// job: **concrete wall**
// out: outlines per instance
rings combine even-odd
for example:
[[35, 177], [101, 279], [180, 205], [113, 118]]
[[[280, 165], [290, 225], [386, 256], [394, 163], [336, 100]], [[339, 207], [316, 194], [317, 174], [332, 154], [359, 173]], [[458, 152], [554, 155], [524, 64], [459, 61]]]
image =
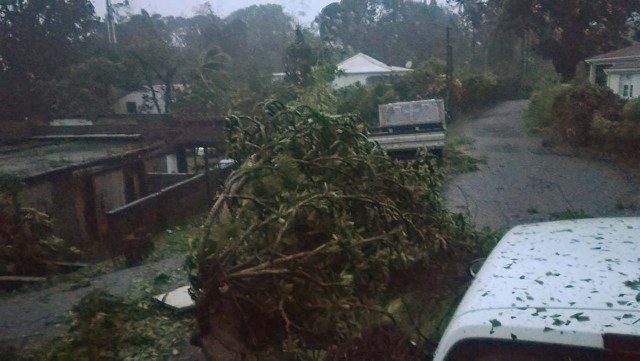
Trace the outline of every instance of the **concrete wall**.
[[212, 200], [207, 193], [207, 178], [209, 181], [209, 189], [211, 197], [222, 187], [231, 170], [231, 168], [210, 171], [208, 177], [203, 174], [200, 174], [149, 195], [134, 202], [107, 212], [109, 234], [107, 238], [109, 240], [111, 249], [116, 251], [124, 249], [121, 243], [126, 236], [142, 226], [146, 227], [145, 231], [151, 233], [157, 233], [173, 225], [178, 224], [189, 217], [207, 210]]

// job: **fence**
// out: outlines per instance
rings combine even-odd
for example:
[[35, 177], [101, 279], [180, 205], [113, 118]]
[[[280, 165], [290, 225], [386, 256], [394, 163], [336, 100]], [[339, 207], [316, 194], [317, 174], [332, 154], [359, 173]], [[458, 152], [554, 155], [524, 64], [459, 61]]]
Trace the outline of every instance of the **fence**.
[[232, 168], [218, 169], [209, 171], [208, 175], [200, 174], [170, 186], [150, 195], [123, 206], [107, 212], [109, 247], [116, 252], [126, 246], [122, 244], [126, 236], [143, 227], [145, 232], [154, 234], [166, 229], [206, 210], [209, 206], [215, 193], [222, 187]]

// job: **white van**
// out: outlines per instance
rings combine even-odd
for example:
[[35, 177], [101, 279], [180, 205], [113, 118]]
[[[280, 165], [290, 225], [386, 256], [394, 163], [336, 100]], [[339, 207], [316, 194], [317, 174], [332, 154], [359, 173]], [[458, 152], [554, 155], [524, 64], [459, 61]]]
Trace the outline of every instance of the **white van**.
[[434, 356], [435, 361], [546, 360], [640, 360], [640, 218], [604, 218], [581, 220], [550, 222], [519, 226], [508, 232], [488, 257], [455, 313], [442, 338]]

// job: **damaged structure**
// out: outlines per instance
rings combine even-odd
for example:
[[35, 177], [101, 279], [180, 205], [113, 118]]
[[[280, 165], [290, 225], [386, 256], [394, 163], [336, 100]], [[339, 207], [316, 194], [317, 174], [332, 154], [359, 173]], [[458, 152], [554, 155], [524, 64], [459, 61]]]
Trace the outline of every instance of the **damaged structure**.
[[21, 178], [26, 187], [17, 197], [20, 207], [30, 207], [46, 212], [54, 219], [54, 233], [82, 250], [99, 245], [99, 249], [120, 253], [129, 246], [123, 243], [128, 236], [142, 227], [146, 232], [153, 233], [205, 210], [230, 170], [217, 168], [215, 161], [224, 151], [223, 121], [214, 119], [192, 120], [184, 121], [173, 116], [116, 116], [89, 121], [68, 120], [43, 123], [3, 123], [4, 132], [0, 136], [0, 173], [16, 175]]

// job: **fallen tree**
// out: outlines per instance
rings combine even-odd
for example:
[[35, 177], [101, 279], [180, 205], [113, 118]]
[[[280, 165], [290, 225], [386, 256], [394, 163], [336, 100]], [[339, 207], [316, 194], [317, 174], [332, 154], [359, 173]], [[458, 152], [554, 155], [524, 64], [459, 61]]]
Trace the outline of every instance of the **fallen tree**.
[[387, 314], [382, 305], [391, 274], [421, 262], [436, 262], [447, 251], [461, 250], [466, 247], [459, 226], [444, 208], [438, 190], [441, 179], [434, 159], [428, 156], [404, 163], [390, 158], [379, 147], [368, 140], [365, 126], [354, 115], [327, 116], [307, 107], [291, 108], [277, 102], [265, 104], [263, 117], [230, 117], [227, 126], [228, 147], [237, 167], [228, 180], [224, 192], [218, 195], [204, 226], [203, 235], [188, 263], [192, 270], [192, 291], [197, 303], [200, 342], [220, 360], [221, 350], [248, 355], [271, 350], [295, 353], [307, 350], [321, 350], [359, 333], [375, 314]]

